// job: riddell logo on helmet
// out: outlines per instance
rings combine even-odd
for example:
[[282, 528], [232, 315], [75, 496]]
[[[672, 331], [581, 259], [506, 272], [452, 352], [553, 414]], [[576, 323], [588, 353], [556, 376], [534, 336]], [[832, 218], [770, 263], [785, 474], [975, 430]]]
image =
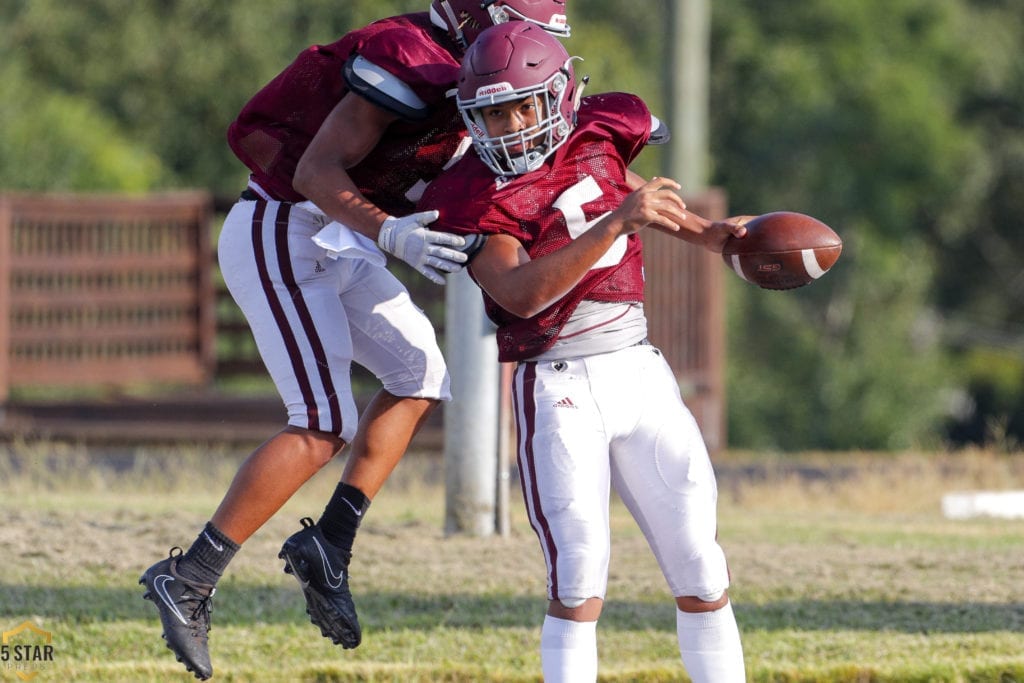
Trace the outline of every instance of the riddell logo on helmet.
[[478, 88], [475, 95], [478, 97], [513, 91], [511, 84], [504, 82], [502, 83], [489, 85]]

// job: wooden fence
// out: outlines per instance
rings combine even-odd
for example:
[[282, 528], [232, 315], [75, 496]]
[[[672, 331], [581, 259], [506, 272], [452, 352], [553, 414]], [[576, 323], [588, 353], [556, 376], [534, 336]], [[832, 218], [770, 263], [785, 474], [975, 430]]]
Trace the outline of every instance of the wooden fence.
[[[725, 359], [724, 278], [727, 273], [720, 255], [698, 247], [681, 244], [676, 237], [654, 230], [645, 230], [642, 234], [645, 246], [646, 304], [649, 338], [663, 353], [676, 374], [684, 400], [697, 420], [709, 449], [715, 451], [726, 447], [726, 414], [724, 374]], [[688, 209], [699, 215], [715, 220], [725, 218], [727, 209], [725, 193], [713, 189], [703, 194], [685, 198]]]
[[[0, 194], [0, 401], [6, 402], [11, 386], [121, 386], [143, 382], [208, 383], [216, 378], [266, 374], [245, 321], [221, 283], [212, 249], [211, 222], [215, 211], [225, 211], [230, 204], [200, 191], [142, 197]], [[681, 243], [674, 237], [650, 230], [644, 232], [649, 335], [675, 370], [684, 398], [701, 426], [710, 450], [725, 447], [724, 330], [724, 266], [718, 255]], [[444, 290], [393, 259], [394, 269], [444, 338]], [[725, 217], [726, 203], [723, 193], [712, 191], [686, 200], [690, 210], [709, 218]], [[361, 369], [354, 368], [355, 378], [373, 379]]]
[[211, 199], [205, 192], [186, 192], [138, 197], [60, 194], [0, 194], [0, 401], [6, 401], [11, 386], [115, 386], [158, 381], [207, 383], [213, 376], [215, 331], [210, 243]]

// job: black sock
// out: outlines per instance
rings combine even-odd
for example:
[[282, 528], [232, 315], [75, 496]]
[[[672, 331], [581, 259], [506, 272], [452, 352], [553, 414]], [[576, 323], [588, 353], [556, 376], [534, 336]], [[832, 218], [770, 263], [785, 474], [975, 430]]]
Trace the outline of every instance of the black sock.
[[371, 501], [357, 488], [345, 483], [340, 482], [326, 507], [322, 516], [318, 522], [325, 539], [342, 550], [351, 553], [356, 532]]
[[183, 576], [203, 583], [214, 584], [218, 581], [230, 561], [238, 550], [240, 546], [225, 535], [209, 521], [188, 551], [183, 555], [178, 564], [178, 570]]

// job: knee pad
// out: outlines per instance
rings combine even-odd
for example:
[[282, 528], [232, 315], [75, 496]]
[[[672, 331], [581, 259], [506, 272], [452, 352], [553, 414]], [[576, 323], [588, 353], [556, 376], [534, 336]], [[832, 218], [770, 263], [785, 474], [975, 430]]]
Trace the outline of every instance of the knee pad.
[[725, 591], [723, 590], [715, 592], [698, 595], [696, 597], [700, 600], [704, 602], [713, 603], [718, 601], [723, 596]]
[[567, 609], [573, 609], [581, 606], [586, 602], [586, 598], [568, 597], [563, 598], [559, 598], [559, 602]]
[[712, 542], [706, 544], [684, 563], [673, 569], [670, 579], [670, 586], [675, 596], [685, 595], [694, 596], [705, 602], [715, 602], [720, 599], [730, 583], [728, 568], [724, 553], [717, 543]]

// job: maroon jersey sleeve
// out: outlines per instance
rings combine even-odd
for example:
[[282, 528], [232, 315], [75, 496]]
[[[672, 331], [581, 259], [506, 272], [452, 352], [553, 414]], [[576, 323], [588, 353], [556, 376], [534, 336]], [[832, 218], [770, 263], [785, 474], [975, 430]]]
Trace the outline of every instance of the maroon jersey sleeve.
[[[616, 93], [585, 98], [577, 125], [568, 141], [538, 171], [511, 178], [497, 178], [471, 153], [430, 185], [419, 208], [438, 210], [440, 215], [431, 228], [459, 233], [500, 233], [516, 237], [534, 260], [570, 244], [573, 239], [620, 205], [630, 191], [626, 178], [627, 165], [635, 158], [650, 136], [651, 116], [643, 102], [634, 96]], [[504, 361], [530, 359], [550, 347], [580, 301], [585, 299], [608, 302], [643, 301], [642, 245], [638, 234], [620, 239], [566, 296], [532, 318], [521, 319], [505, 311], [484, 293], [485, 307], [490, 318], [498, 325], [499, 358]]]
[[603, 129], [627, 166], [640, 154], [650, 137], [652, 121], [650, 112], [643, 100], [638, 97], [623, 93], [605, 93], [582, 98], [579, 116], [581, 121], [589, 121], [595, 129]]

